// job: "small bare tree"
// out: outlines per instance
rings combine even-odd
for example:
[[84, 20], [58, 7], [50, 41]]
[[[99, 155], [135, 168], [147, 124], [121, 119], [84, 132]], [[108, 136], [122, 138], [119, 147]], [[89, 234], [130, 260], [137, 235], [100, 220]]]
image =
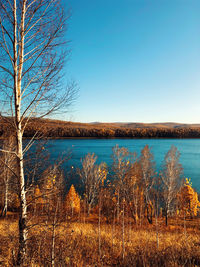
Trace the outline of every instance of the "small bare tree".
[[19, 247], [17, 264], [21, 266], [26, 263], [27, 253], [27, 242], [28, 238], [27, 217], [26, 190], [24, 171], [24, 155], [33, 142], [33, 138], [24, 148], [22, 137], [26, 127], [32, 117], [42, 117], [69, 105], [73, 99], [74, 93], [74, 83], [64, 87], [64, 75], [63, 68], [68, 52], [66, 48], [65, 36], [66, 22], [68, 18], [64, 13], [59, 0], [0, 0], [0, 90], [1, 116], [9, 122], [16, 138], [16, 150], [9, 151], [1, 149], [2, 152], [15, 155], [17, 163], [15, 172], [17, 176], [18, 182], [20, 204], [19, 221]]
[[141, 166], [138, 161], [137, 159], [136, 161], [132, 163], [130, 168], [128, 172], [127, 173], [125, 181], [126, 191], [126, 197], [128, 201], [131, 214], [136, 224], [138, 223], [139, 213], [139, 208], [143, 199], [141, 201], [141, 197], [143, 193], [142, 178], [141, 180], [142, 176]]
[[113, 146], [113, 155], [112, 153], [113, 162], [112, 169], [114, 173], [114, 179], [115, 189], [117, 197], [117, 219], [119, 223], [119, 220], [120, 208], [122, 200], [125, 198], [126, 190], [126, 185], [125, 181], [127, 177], [127, 175], [131, 166], [129, 157], [130, 155], [130, 153], [127, 148], [123, 147], [119, 147], [117, 144], [114, 148]]
[[99, 164], [96, 164], [97, 157], [93, 154], [88, 153], [82, 162], [82, 168], [78, 170], [78, 172], [81, 178], [84, 185], [85, 191], [85, 195], [87, 207], [88, 214], [89, 216], [91, 208], [95, 201], [99, 191], [99, 188], [101, 184], [105, 179], [107, 174], [107, 170], [105, 164], [103, 163]]
[[182, 167], [179, 161], [180, 154], [175, 146], [171, 146], [170, 150], [166, 153], [163, 169], [161, 176], [163, 184], [163, 193], [165, 208], [165, 219], [166, 227], [168, 224], [168, 218], [169, 214], [173, 209], [174, 202], [175, 202], [177, 198], [177, 194], [180, 188], [181, 184]]
[[[15, 159], [16, 159], [14, 155], [9, 153], [1, 153], [2, 155], [1, 159], [0, 157], [1, 174], [0, 178], [2, 186], [3, 198], [3, 206], [1, 214], [1, 216], [5, 217], [7, 214], [8, 207], [9, 201], [9, 196], [11, 193], [11, 189], [13, 190], [16, 184], [16, 175], [14, 171], [13, 173], [14, 166], [16, 162]], [[13, 151], [15, 146], [15, 141], [13, 137], [14, 136], [8, 136], [10, 137], [4, 139], [3, 144], [3, 149], [9, 151]]]
[[153, 177], [155, 173], [155, 163], [153, 160], [153, 154], [152, 154], [148, 145], [147, 145], [142, 149], [141, 153], [140, 160], [142, 175], [142, 180], [144, 191], [144, 199], [146, 207], [147, 213], [147, 218], [150, 224], [151, 222], [152, 224], [152, 215], [153, 207], [151, 199], [151, 191], [153, 184]]

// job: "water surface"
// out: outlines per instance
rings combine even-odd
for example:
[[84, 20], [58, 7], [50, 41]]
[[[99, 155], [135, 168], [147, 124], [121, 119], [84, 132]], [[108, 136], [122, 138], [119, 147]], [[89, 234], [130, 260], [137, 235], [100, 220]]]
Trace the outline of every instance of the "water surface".
[[46, 146], [50, 153], [50, 159], [52, 163], [65, 151], [71, 151], [71, 159], [67, 163], [65, 168], [71, 168], [71, 166], [76, 167], [80, 167], [80, 163], [82, 158], [84, 158], [87, 153], [95, 153], [98, 157], [97, 163], [104, 161], [110, 167], [112, 163], [111, 153], [112, 155], [112, 148], [117, 144], [121, 147], [125, 147], [129, 149], [130, 152], [135, 152], [139, 155], [142, 148], [147, 144], [149, 145], [154, 156], [157, 171], [159, 171], [163, 163], [164, 157], [167, 152], [170, 148], [172, 144], [177, 147], [180, 153], [180, 162], [184, 169], [184, 177], [188, 177], [191, 178], [194, 187], [200, 192], [200, 139], [60, 139], [56, 140], [49, 140]]

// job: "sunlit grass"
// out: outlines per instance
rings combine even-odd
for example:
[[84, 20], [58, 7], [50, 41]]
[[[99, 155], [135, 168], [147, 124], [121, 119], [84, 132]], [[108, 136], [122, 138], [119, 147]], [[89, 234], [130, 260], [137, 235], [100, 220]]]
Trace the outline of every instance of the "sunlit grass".
[[[137, 226], [132, 223], [125, 225], [124, 240], [125, 249], [124, 260], [122, 256], [122, 225], [115, 223], [108, 224], [104, 223], [101, 224], [101, 235], [100, 252], [99, 249], [99, 234], [98, 221], [88, 222], [62, 222], [57, 225], [56, 230], [56, 259], [59, 266], [88, 266], [117, 266], [200, 266], [200, 242], [199, 219], [191, 221], [187, 221], [185, 229], [181, 220], [176, 221], [178, 226], [176, 228], [175, 221], [171, 220], [171, 225], [167, 227], [164, 226], [164, 221], [160, 220], [157, 228], [155, 225]], [[31, 266], [48, 266], [47, 262], [50, 261], [52, 229], [51, 224], [45, 223], [36, 226], [30, 230], [29, 236], [30, 256], [35, 265]], [[1, 254], [0, 259], [0, 266], [9, 266], [17, 253], [17, 234], [18, 228], [17, 221], [5, 220], [0, 220], [0, 236], [1, 240], [0, 249]]]

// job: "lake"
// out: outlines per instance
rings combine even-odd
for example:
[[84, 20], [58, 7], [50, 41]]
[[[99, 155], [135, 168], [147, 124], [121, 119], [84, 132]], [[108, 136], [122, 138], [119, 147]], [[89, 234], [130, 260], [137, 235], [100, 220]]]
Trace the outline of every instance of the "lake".
[[157, 171], [159, 171], [163, 163], [164, 157], [165, 155], [172, 145], [176, 146], [180, 153], [180, 162], [184, 169], [184, 177], [191, 178], [192, 183], [194, 188], [200, 193], [200, 139], [58, 139], [55, 140], [49, 140], [45, 146], [45, 147], [50, 153], [50, 161], [53, 162], [59, 157], [60, 157], [63, 152], [67, 151], [71, 151], [71, 159], [66, 163], [65, 168], [69, 170], [71, 168], [80, 167], [81, 158], [83, 158], [88, 153], [95, 153], [98, 158], [97, 162], [99, 163], [103, 161], [109, 166], [111, 166], [112, 162], [111, 156], [112, 152], [112, 148], [117, 144], [121, 147], [125, 147], [129, 149], [130, 152], [135, 152], [139, 155], [142, 148], [147, 144], [149, 145], [154, 156]]

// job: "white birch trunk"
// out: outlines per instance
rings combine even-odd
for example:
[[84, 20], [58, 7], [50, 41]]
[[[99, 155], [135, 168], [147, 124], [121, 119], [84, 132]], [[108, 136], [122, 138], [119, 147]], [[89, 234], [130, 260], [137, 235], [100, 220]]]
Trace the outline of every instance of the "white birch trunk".
[[[6, 93], [3, 97], [6, 103], [11, 105], [9, 112], [6, 105], [5, 110], [1, 111], [3, 116], [8, 116], [15, 119], [11, 123], [14, 129], [14, 135], [16, 139], [16, 150], [11, 154], [16, 155], [16, 165], [14, 173], [17, 179], [19, 202], [20, 200], [19, 223], [19, 247], [17, 259], [17, 266], [25, 266], [27, 263], [27, 241], [28, 237], [26, 193], [23, 160], [23, 154], [29, 149], [33, 142], [34, 136], [23, 152], [23, 132], [31, 118], [36, 111], [39, 104], [42, 103], [43, 107], [38, 112], [38, 116], [42, 117], [55, 111], [67, 104], [72, 103], [74, 99], [73, 97], [75, 92], [73, 82], [69, 87], [66, 93], [66, 89], [60, 85], [61, 77], [60, 73], [65, 62], [64, 58], [67, 51], [64, 47], [65, 39], [63, 34], [65, 30], [65, 16], [59, 0], [54, 1], [44, 0], [40, 1], [18, 0], [0, 0], [0, 69], [5, 75], [5, 82]], [[58, 52], [58, 45], [63, 47], [62, 51]], [[57, 87], [58, 96], [56, 97], [56, 89]], [[60, 97], [62, 91], [64, 96]], [[7, 62], [5, 66], [2, 63]]]
[[54, 267], [55, 265], [55, 227], [56, 229], [55, 225], [55, 221], [54, 220], [53, 227], [52, 242], [51, 258], [51, 266]]
[[[16, 134], [17, 152], [16, 150], [17, 156], [17, 163], [19, 187], [20, 213], [19, 211], [19, 248], [17, 262], [18, 266], [22, 266], [25, 264], [27, 253], [26, 249], [27, 245], [27, 221], [26, 223], [27, 215], [27, 207], [26, 200], [25, 181], [24, 175], [23, 156], [23, 150], [22, 137], [23, 137], [21, 121], [21, 82], [23, 65], [24, 43], [24, 26], [25, 14], [26, 0], [23, 1], [22, 13], [20, 26], [21, 30], [20, 35], [21, 39], [18, 45], [17, 29], [17, 7], [16, 0], [14, 0], [13, 16], [14, 18], [14, 46], [13, 44], [14, 52], [14, 84], [15, 106], [15, 114]], [[19, 68], [18, 65], [18, 54], [17, 52], [18, 46], [19, 44]]]
[[55, 247], [56, 235], [57, 219], [58, 206], [58, 202], [57, 200], [56, 208], [53, 221], [52, 234], [52, 239], [51, 254], [51, 266], [54, 267], [55, 265]]

